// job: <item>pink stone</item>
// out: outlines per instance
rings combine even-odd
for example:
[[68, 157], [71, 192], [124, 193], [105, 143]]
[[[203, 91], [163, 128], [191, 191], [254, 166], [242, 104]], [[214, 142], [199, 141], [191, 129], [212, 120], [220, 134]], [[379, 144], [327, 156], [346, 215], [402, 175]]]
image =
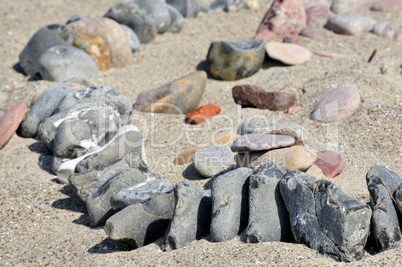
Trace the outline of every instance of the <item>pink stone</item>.
[[313, 164], [319, 167], [324, 175], [328, 177], [332, 178], [341, 173], [344, 168], [344, 162], [341, 156], [336, 153], [337, 152], [331, 151], [322, 151], [315, 153], [317, 154], [317, 158], [315, 162]]
[[3, 116], [0, 120], [0, 150], [6, 145], [12, 136], [19, 126], [24, 117], [27, 112], [28, 108], [26, 104], [24, 103], [19, 103], [10, 108]]
[[270, 42], [265, 45], [267, 53], [269, 57], [282, 62], [286, 64], [291, 65], [301, 64], [311, 59], [311, 52], [305, 48], [296, 44]]
[[313, 27], [309, 27], [304, 29], [298, 34], [301, 36], [307, 37], [313, 39], [324, 39], [329, 33], [329, 31], [323, 28]]
[[315, 5], [305, 9], [307, 10], [306, 11], [307, 25], [309, 27], [319, 27], [324, 26], [330, 16], [333, 15], [332, 11], [327, 6], [319, 5]]
[[371, 31], [373, 33], [381, 37], [389, 39], [394, 39], [396, 28], [394, 24], [390, 22], [381, 22], [377, 24], [376, 24]]
[[371, 6], [371, 10], [375, 11], [390, 12], [401, 12], [402, 10], [402, 0], [383, 0], [379, 1]]

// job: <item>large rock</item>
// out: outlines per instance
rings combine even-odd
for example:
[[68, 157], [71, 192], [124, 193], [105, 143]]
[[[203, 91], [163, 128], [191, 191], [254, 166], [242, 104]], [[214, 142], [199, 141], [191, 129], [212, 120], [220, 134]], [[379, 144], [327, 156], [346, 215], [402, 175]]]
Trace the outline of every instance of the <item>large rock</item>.
[[327, 180], [317, 180], [313, 177], [296, 170], [287, 173], [280, 181], [280, 191], [283, 198], [289, 214], [291, 228], [296, 242], [304, 243], [311, 248], [336, 259], [340, 261], [352, 261], [362, 259], [364, 252], [364, 248], [367, 241], [372, 211], [369, 206], [345, 194], [339, 187]]
[[166, 84], [158, 88], [140, 93], [134, 105], [134, 109], [144, 112], [181, 114], [185, 114], [194, 110], [198, 106], [205, 89], [206, 81], [207, 77], [205, 72], [201, 71], [196, 71]]
[[199, 9], [199, 5], [198, 0], [166, 0], [166, 3], [172, 6], [176, 9], [181, 13], [183, 17], [188, 18], [196, 18], [200, 10]]
[[99, 70], [104, 71], [109, 69], [112, 67], [111, 64], [110, 54], [108, 49], [103, 38], [97, 35], [92, 34], [83, 32], [78, 32], [74, 37], [73, 45], [83, 50], [92, 57], [96, 64]]
[[8, 110], [4, 113], [4, 114], [0, 119], [0, 150], [6, 145], [14, 133], [18, 128], [20, 124], [28, 110], [28, 106], [24, 103], [20, 103], [13, 106]]
[[360, 16], [342, 15], [334, 15], [330, 17], [324, 27], [334, 32], [339, 34], [352, 35], [359, 35], [365, 32], [369, 32], [377, 23], [377, 21], [373, 19], [365, 17]]
[[208, 70], [213, 77], [219, 79], [231, 81], [249, 77], [258, 72], [261, 67], [265, 57], [264, 41], [259, 41], [253, 40], [251, 41], [240, 41], [236, 42], [230, 41], [215, 41], [210, 44], [206, 62]]
[[228, 148], [221, 146], [214, 145], [210, 145], [199, 149], [194, 154], [193, 161], [196, 169], [202, 176], [207, 177], [211, 177], [225, 170], [229, 167], [233, 160], [233, 154]]
[[295, 139], [293, 137], [285, 135], [258, 134], [247, 134], [239, 137], [235, 140], [231, 146], [231, 151], [242, 153], [256, 151], [265, 151], [274, 149], [279, 148], [292, 146], [295, 142]]

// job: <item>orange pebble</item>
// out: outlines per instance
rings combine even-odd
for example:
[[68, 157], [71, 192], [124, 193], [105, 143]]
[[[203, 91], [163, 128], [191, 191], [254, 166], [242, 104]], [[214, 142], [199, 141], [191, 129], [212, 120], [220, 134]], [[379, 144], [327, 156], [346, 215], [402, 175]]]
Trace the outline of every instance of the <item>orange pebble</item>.
[[215, 116], [219, 114], [221, 110], [222, 109], [218, 106], [212, 104], [208, 104], [198, 108], [194, 111], [186, 114], [186, 121], [191, 124], [199, 124], [206, 120], [207, 118]]

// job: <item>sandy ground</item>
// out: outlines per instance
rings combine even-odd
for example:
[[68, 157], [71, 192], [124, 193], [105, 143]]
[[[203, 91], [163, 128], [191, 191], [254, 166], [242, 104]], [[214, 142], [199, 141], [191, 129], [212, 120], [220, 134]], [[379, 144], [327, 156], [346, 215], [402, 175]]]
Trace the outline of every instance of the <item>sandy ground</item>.
[[[370, 33], [355, 37], [334, 35], [319, 41], [305, 39], [303, 45], [310, 50], [325, 50], [348, 55], [343, 60], [315, 56], [306, 64], [290, 67], [268, 60], [262, 69], [252, 77], [234, 82], [226, 82], [209, 79], [201, 104], [213, 103], [222, 107], [222, 114], [198, 126], [190, 126], [183, 123], [183, 116], [133, 113], [132, 120], [143, 131], [150, 169], [175, 182], [190, 180], [202, 188], [207, 182], [193, 173], [191, 165], [176, 166], [170, 163], [180, 152], [221, 129], [235, 129], [241, 121], [252, 116], [296, 123], [305, 127], [309, 131], [308, 145], [318, 151], [326, 149], [336, 150], [345, 160], [345, 170], [332, 180], [347, 193], [365, 202], [369, 200], [364, 175], [373, 164], [382, 164], [402, 175], [401, 153], [402, 75], [402, 43], [380, 38]], [[48, 172], [51, 156], [38, 141], [14, 136], [6, 147], [0, 151], [0, 265], [67, 265], [82, 266], [119, 265], [236, 265], [244, 266], [255, 265], [343, 265], [302, 245], [274, 242], [247, 245], [237, 239], [221, 243], [213, 243], [206, 239], [194, 242], [182, 249], [163, 253], [157, 243], [132, 251], [122, 244], [108, 239], [102, 228], [90, 229], [85, 206], [72, 192], [69, 187], [57, 183], [55, 177]], [[114, 69], [101, 73], [92, 83], [112, 86], [134, 102], [141, 91], [151, 89], [202, 67], [210, 44], [213, 40], [246, 40], [251, 39], [270, 2], [259, 10], [242, 10], [229, 13], [204, 13], [195, 19], [187, 19], [181, 33], [158, 35], [154, 42], [143, 46], [133, 55], [131, 64], [123, 69]], [[20, 102], [29, 102], [34, 94], [55, 83], [44, 81], [28, 81], [27, 77], [15, 71], [12, 66], [18, 62], [18, 55], [33, 34], [43, 25], [64, 22], [75, 13], [102, 15], [117, 1], [95, 0], [82, 1], [40, 0], [0, 0], [0, 92], [9, 97], [0, 107], [0, 116], [11, 106]], [[302, 111], [290, 116], [265, 110], [241, 109], [232, 101], [231, 89], [235, 84], [252, 83], [266, 89], [295, 93]], [[322, 96], [331, 89], [343, 85], [356, 88], [365, 102], [353, 117], [340, 123], [324, 124], [312, 122], [308, 116]], [[350, 264], [356, 266], [401, 264], [401, 248], [373, 255], [366, 253], [363, 260]], [[402, 26], [402, 15], [378, 13], [367, 11], [360, 14], [383, 20], [390, 20]], [[378, 52], [371, 63], [366, 62], [374, 49]]]

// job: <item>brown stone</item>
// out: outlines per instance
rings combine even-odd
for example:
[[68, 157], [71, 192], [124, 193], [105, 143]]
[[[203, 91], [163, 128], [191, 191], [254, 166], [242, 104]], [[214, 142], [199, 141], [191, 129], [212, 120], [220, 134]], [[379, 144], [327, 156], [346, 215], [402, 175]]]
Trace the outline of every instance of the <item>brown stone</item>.
[[74, 37], [73, 45], [83, 50], [93, 58], [99, 70], [103, 71], [107, 70], [111, 68], [110, 54], [107, 48], [103, 39], [99, 36], [90, 33], [78, 32]]
[[7, 111], [5, 113], [0, 120], [0, 150], [6, 145], [11, 138], [12, 136], [19, 126], [21, 122], [25, 116], [28, 110], [28, 106], [24, 103], [20, 103], [13, 106]]

